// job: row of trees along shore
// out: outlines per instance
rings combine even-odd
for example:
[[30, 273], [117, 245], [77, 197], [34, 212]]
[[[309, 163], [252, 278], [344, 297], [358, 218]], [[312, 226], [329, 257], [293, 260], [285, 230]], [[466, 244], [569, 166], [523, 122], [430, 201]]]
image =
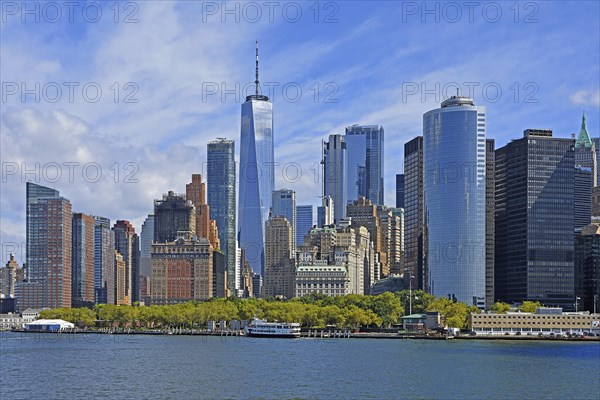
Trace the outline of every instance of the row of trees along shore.
[[[100, 304], [91, 308], [60, 308], [41, 311], [40, 318], [48, 319], [62, 319], [74, 323], [81, 328], [101, 327], [106, 328], [159, 329], [178, 327], [194, 329], [207, 327], [207, 321], [234, 320], [249, 320], [255, 317], [272, 321], [299, 322], [305, 328], [322, 328], [328, 326], [343, 328], [358, 329], [362, 327], [385, 328], [401, 323], [401, 317], [409, 311], [409, 291], [404, 290], [396, 293], [387, 292], [376, 296], [370, 295], [349, 295], [333, 297], [314, 294], [288, 300], [271, 298], [265, 299], [216, 298], [203, 302], [193, 301], [186, 303], [169, 305], [135, 306]], [[477, 307], [437, 297], [416, 289], [412, 293], [412, 312], [438, 311], [444, 316], [448, 327], [467, 328], [467, 318], [470, 313], [480, 313]], [[509, 310], [510, 306], [504, 303], [497, 303], [492, 307], [493, 311], [503, 313]], [[522, 311], [529, 312], [540, 303], [523, 302]]]

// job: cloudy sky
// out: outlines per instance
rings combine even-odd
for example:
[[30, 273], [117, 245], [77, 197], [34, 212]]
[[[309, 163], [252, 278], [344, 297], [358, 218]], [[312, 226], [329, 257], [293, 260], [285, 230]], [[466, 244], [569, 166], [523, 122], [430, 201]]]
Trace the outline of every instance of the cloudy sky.
[[579, 131], [582, 113], [585, 109], [591, 136], [599, 135], [600, 93], [600, 11], [598, 2], [482, 2], [470, 7], [468, 2], [238, 2], [162, 1], [82, 2], [76, 5], [60, 2], [3, 2], [0, 41], [2, 185], [0, 203], [2, 258], [14, 250], [22, 261], [25, 230], [25, 180], [56, 188], [73, 203], [73, 210], [118, 219], [130, 219], [139, 230], [145, 216], [153, 209], [153, 200], [169, 190], [183, 193], [192, 173], [203, 173], [207, 142], [219, 136], [239, 140], [241, 104], [254, 79], [254, 41], [259, 38], [262, 91], [273, 99], [275, 134], [276, 186], [296, 189], [299, 204], [317, 204], [321, 185], [318, 167], [321, 140], [351, 124], [379, 124], [385, 127], [385, 203], [394, 205], [394, 174], [402, 172], [403, 143], [422, 132], [422, 115], [460, 88], [461, 94], [473, 96], [477, 105], [487, 106], [488, 137], [496, 139], [498, 148], [531, 127], [553, 129], [557, 136], [567, 137]]

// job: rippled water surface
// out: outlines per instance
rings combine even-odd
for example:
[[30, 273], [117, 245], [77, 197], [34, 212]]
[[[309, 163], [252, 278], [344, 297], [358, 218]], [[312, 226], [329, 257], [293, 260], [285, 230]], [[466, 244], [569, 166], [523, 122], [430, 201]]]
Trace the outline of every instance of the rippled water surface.
[[412, 398], [485, 399], [600, 399], [600, 343], [492, 341], [442, 341], [355, 339], [298, 339], [294, 340], [205, 337], [97, 335], [46, 335], [2, 333], [0, 337], [0, 399], [84, 399], [101, 398], [124, 399], [280, 399], [287, 398], [310, 399], [349, 399], [358, 398], [381, 399]]

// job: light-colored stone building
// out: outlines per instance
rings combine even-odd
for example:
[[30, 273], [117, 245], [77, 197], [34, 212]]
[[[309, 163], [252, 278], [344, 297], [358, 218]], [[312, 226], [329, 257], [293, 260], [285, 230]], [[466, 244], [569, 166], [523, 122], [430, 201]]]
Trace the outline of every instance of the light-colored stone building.
[[498, 335], [513, 334], [546, 335], [555, 334], [577, 333], [590, 332], [600, 333], [600, 314], [578, 313], [545, 314], [537, 313], [509, 313], [503, 314], [471, 314], [468, 319], [468, 323], [469, 331], [473, 331], [477, 334], [494, 334]]
[[345, 267], [341, 265], [328, 265], [326, 260], [316, 260], [308, 265], [299, 265], [296, 270], [295, 291], [296, 297], [301, 297], [312, 293], [330, 296], [339, 296], [349, 294], [349, 281], [347, 272]]

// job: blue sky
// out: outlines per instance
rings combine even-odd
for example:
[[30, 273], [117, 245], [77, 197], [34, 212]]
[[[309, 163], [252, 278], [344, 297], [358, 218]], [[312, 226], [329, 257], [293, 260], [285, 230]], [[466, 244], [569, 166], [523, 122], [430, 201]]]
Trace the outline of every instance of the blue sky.
[[[56, 188], [73, 203], [73, 210], [133, 221], [137, 229], [153, 206], [152, 200], [171, 189], [182, 193], [192, 173], [202, 172], [207, 142], [219, 136], [239, 140], [241, 88], [254, 80], [254, 40], [260, 38], [261, 82], [277, 84], [269, 94], [273, 97], [276, 153], [276, 186], [296, 189], [299, 204], [317, 204], [321, 181], [315, 178], [321, 140], [351, 124], [382, 124], [385, 129], [385, 200], [394, 206], [394, 175], [402, 171], [403, 143], [422, 132], [422, 114], [438, 106], [443, 97], [455, 93], [454, 83], [487, 109], [488, 137], [496, 139], [497, 148], [522, 135], [524, 128], [552, 128], [557, 136], [567, 137], [579, 131], [582, 111], [586, 110], [589, 133], [599, 136], [600, 110], [600, 11], [598, 2], [482, 2], [470, 12], [466, 2], [275, 2], [271, 20], [268, 2], [212, 2], [120, 1], [118, 16], [113, 2], [102, 3], [99, 17], [94, 2], [81, 2], [71, 16], [62, 2], [28, 2], [29, 15], [25, 13], [21, 2], [2, 2], [0, 73], [2, 82], [1, 121], [2, 190], [0, 211], [3, 258], [13, 243], [23, 243], [25, 230], [24, 202], [26, 177]], [[285, 165], [292, 165], [289, 179], [282, 178]], [[38, 93], [39, 100], [32, 93], [22, 96], [24, 88]], [[60, 166], [61, 178], [56, 178], [55, 162]], [[73, 163], [73, 178], [64, 163]], [[95, 97], [96, 88], [102, 89], [102, 97]], [[24, 168], [35, 171], [24, 177]], [[69, 100], [68, 86], [75, 88]]]

